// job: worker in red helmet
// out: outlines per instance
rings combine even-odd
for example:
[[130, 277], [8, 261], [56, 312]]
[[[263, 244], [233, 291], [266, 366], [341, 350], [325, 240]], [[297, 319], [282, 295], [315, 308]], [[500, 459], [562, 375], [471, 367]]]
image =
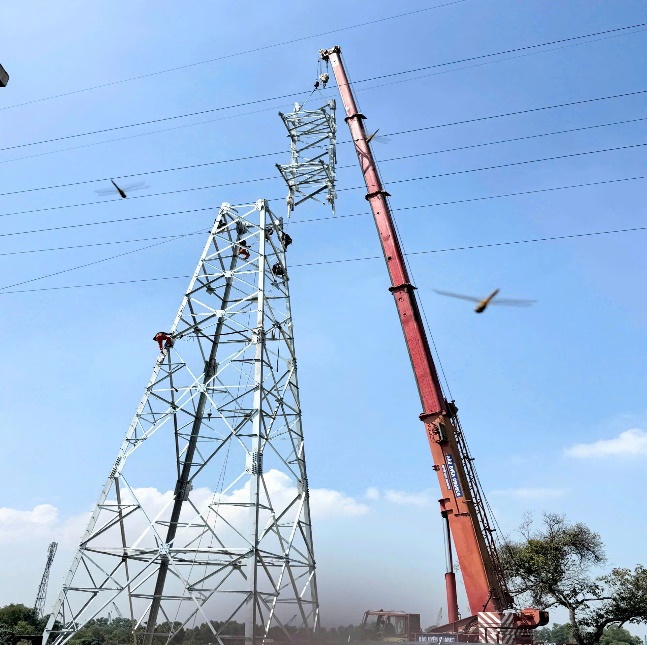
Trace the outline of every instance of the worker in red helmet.
[[250, 253], [248, 248], [248, 244], [246, 240], [242, 240], [238, 242], [238, 255], [246, 261], [250, 259]]
[[158, 342], [159, 347], [160, 351], [164, 351], [164, 349], [170, 349], [173, 345], [173, 341], [172, 336], [168, 333], [162, 332], [158, 332], [153, 338], [153, 340]]

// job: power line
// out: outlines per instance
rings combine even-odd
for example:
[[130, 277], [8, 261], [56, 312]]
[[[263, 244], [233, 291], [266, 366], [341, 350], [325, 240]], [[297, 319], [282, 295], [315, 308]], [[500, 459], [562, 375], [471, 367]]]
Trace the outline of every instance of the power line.
[[[38, 280], [50, 277], [82, 268], [94, 265], [147, 249], [167, 242], [198, 233], [203, 231], [197, 231], [193, 233], [164, 238], [165, 241], [119, 254], [66, 269], [49, 274], [30, 279], [22, 282], [0, 287], [0, 291]], [[445, 204], [432, 204], [424, 206], [420, 205], [416, 206], [393, 209], [398, 211], [403, 210], [408, 210], [416, 208], [427, 207]], [[555, 187], [557, 188], [542, 189], [530, 192], [545, 192], [549, 190], [557, 190], [564, 189], [567, 187]], [[319, 220], [297, 220], [297, 222], [317, 221]], [[424, 252], [413, 252], [408, 255], [416, 255]], [[364, 214], [356, 214], [341, 217], [351, 217]], [[349, 260], [342, 260], [345, 261], [357, 261], [360, 259], [351, 259]], [[631, 178], [634, 179], [643, 179], [646, 177], [640, 177], [638, 178]], [[625, 179], [623, 180], [610, 180], [613, 181], [624, 181], [629, 179]], [[305, 264], [297, 266], [308, 266], [311, 264]], [[487, 198], [475, 198], [478, 199], [488, 199]], [[497, 245], [504, 245], [504, 243], [500, 243]], [[460, 200], [463, 201], [473, 201], [471, 200]], [[320, 218], [323, 219], [332, 219], [330, 218]], [[512, 196], [511, 194], [504, 196]], [[477, 249], [481, 247], [473, 247]], [[363, 258], [367, 260], [371, 258]], [[314, 265], [318, 263], [310, 263]]]
[[86, 132], [72, 134], [54, 138], [39, 141], [31, 142], [0, 148], [0, 151], [4, 151], [39, 145], [88, 136], [143, 126], [212, 113], [225, 110], [248, 106], [271, 101], [293, 98], [305, 92], [294, 92], [292, 93], [255, 100], [188, 113], [128, 124]]
[[46, 151], [0, 161], [0, 164], [10, 163], [16, 161], [25, 160], [75, 150], [101, 145], [113, 142], [126, 140], [186, 128], [215, 122], [263, 112], [272, 111], [282, 106], [275, 105], [271, 107], [258, 110], [231, 115], [194, 123], [178, 125], [177, 126], [133, 134], [126, 136], [108, 139], [55, 150]]
[[[263, 181], [276, 180], [277, 176], [258, 178], [242, 180], [212, 185], [187, 188], [164, 192], [133, 196], [128, 197], [129, 200], [147, 199], [151, 197], [164, 196], [186, 192], [190, 192], [243, 184], [254, 183]], [[91, 206], [96, 205], [122, 201], [121, 196], [114, 199], [101, 200], [76, 204], [72, 204], [57, 206], [44, 207], [44, 208], [0, 214], [0, 217], [4, 217], [29, 214], [48, 211]]]
[[409, 255], [418, 255], [434, 253], [441, 253], [490, 248], [553, 241], [591, 237], [616, 234], [647, 231], [647, 227], [635, 227], [631, 228], [599, 231], [548, 237], [499, 242], [475, 245], [470, 245], [423, 251], [410, 252]]
[[[519, 245], [544, 242], [565, 240], [617, 234], [635, 232], [642, 232], [647, 231], [647, 226], [622, 229], [589, 232], [574, 234], [517, 240], [453, 247], [406, 252], [404, 256], [410, 256], [423, 255], [490, 248]], [[327, 260], [316, 262], [298, 264], [293, 267], [299, 267], [316, 266], [383, 259], [383, 255], [375, 255], [356, 258], [352, 258], [333, 260]]]
[[306, 36], [267, 45], [188, 64], [132, 77], [51, 96], [33, 100], [0, 108], [2, 110], [12, 109], [23, 106], [90, 91], [154, 76], [168, 73], [206, 64], [267, 50], [302, 41], [342, 32], [426, 12], [432, 10], [466, 2], [468, 0], [455, 0], [449, 2], [370, 21]]
[[[407, 256], [461, 251], [545, 242], [592, 237], [598, 236], [647, 231], [647, 226], [621, 229], [608, 230], [565, 235], [507, 241], [484, 244], [415, 251], [406, 253]], [[55, 287], [46, 287], [34, 289], [10, 291], [0, 291], [0, 295], [5, 295], [71, 289], [131, 284], [158, 281], [163, 281], [179, 279], [189, 279], [191, 274], [175, 276], [159, 276], [151, 278], [146, 278], [107, 282], [72, 285], [66, 285]], [[357, 262], [384, 259], [380, 255], [331, 260], [291, 265], [293, 268]]]
[[[5, 151], [98, 134], [165, 122], [185, 118], [272, 101], [292, 98], [304, 92], [293, 92], [287, 94], [266, 98], [247, 101], [236, 104], [154, 119], [80, 133], [76, 133], [59, 137], [0, 148], [0, 151]], [[414, 73], [430, 69], [454, 65], [465, 62], [490, 58], [506, 54], [540, 48], [559, 43], [569, 42], [606, 34], [621, 32], [646, 26], [647, 23], [639, 23], [633, 25], [552, 41], [541, 43], [455, 60], [418, 68], [390, 73], [356, 81], [356, 84]], [[577, 45], [587, 44], [588, 40]], [[381, 86], [379, 85], [369, 88], [373, 89]], [[534, 54], [542, 52], [531, 52]], [[490, 61], [494, 63], [499, 61]]]
[[[400, 157], [380, 160], [381, 163], [419, 156], [424, 156], [465, 150], [526, 140], [575, 132], [606, 127], [637, 122], [647, 120], [647, 117], [639, 117], [637, 118], [624, 120], [602, 124], [586, 126], [530, 135], [526, 135], [512, 138], [492, 141], [438, 150]], [[388, 136], [396, 136], [396, 133], [388, 133]]]
[[[84, 185], [109, 181], [112, 179], [116, 180], [192, 169], [269, 157], [286, 154], [286, 150], [273, 152], [263, 153], [235, 158], [161, 169], [158, 169], [108, 177], [97, 178], [61, 184], [30, 188], [1, 193], [0, 196], [5, 196]], [[465, 150], [526, 140], [570, 133], [644, 121], [647, 117], [639, 117], [637, 118], [547, 132], [479, 143], [456, 147], [436, 150], [400, 157], [384, 159], [379, 162], [383, 163], [404, 159]], [[398, 136], [403, 133], [388, 133], [387, 136]]]
[[388, 136], [395, 136], [405, 134], [409, 134], [434, 129], [484, 121], [500, 118], [504, 118], [532, 113], [542, 111], [591, 103], [601, 101], [640, 95], [647, 93], [647, 90], [640, 90], [630, 92], [569, 102], [534, 108], [529, 108], [516, 111], [451, 122], [389, 133]]
[[354, 82], [357, 84], [413, 73], [424, 71], [431, 69], [498, 56], [525, 51], [558, 44], [580, 40], [613, 33], [624, 32], [633, 29], [640, 31], [647, 26], [647, 22], [616, 28], [609, 29], [597, 32], [525, 46], [465, 58], [453, 61], [446, 62], [425, 66], [404, 71], [400, 71], [360, 80]]
[[494, 60], [482, 62], [427, 74], [425, 74], [384, 83], [366, 88], [361, 88], [357, 90], [358, 92], [387, 87], [397, 84], [414, 81], [422, 79], [475, 68], [527, 57], [530, 56], [552, 52], [560, 50], [602, 41], [627, 35], [631, 35], [645, 31], [645, 29], [637, 29], [635, 31], [592, 39], [585, 42], [568, 44], [541, 50], [541, 51], [523, 53]]
[[[45, 248], [6, 252], [0, 253], [0, 257], [37, 253], [67, 250], [72, 250], [100, 246], [105, 246], [166, 239], [177, 239], [177, 235], [168, 236], [161, 236], [123, 240], [97, 242], [78, 245], [73, 245]], [[204, 229], [196, 232], [184, 234], [183, 237], [207, 233], [209, 229]]]
[[[425, 180], [475, 172], [479, 172], [530, 164], [563, 159], [591, 155], [642, 147], [646, 146], [647, 142], [638, 144], [630, 144], [622, 146], [568, 154], [521, 161], [467, 169], [453, 171], [431, 175], [388, 181], [387, 184], [395, 184]], [[361, 187], [355, 187], [351, 188], [342, 188], [338, 190], [350, 190], [359, 188]], [[420, 155], [413, 155], [410, 157], [415, 157]], [[405, 159], [408, 157], [402, 157], [399, 159]]]
[[130, 250], [122, 253], [86, 263], [29, 279], [19, 282], [0, 287], [0, 292], [8, 289], [55, 276], [102, 263], [115, 259], [136, 253], [180, 239], [191, 234], [182, 234], [159, 242], [135, 249]]
[[4, 196], [71, 187], [109, 181], [112, 179], [117, 180], [163, 173], [179, 171], [229, 163], [252, 160], [262, 158], [286, 154], [290, 151], [285, 150], [269, 153], [263, 153], [234, 158], [175, 167], [171, 168], [152, 170], [110, 177], [105, 177], [40, 187], [31, 188], [8, 192], [0, 193], [0, 196]]
[[[392, 209], [394, 211], [411, 210], [421, 208], [428, 208], [482, 201], [550, 192], [587, 187], [617, 183], [628, 181], [641, 180], [647, 179], [647, 176], [637, 176], [635, 177], [621, 178], [576, 184], [564, 186], [550, 187], [525, 191], [495, 195], [432, 203]], [[291, 224], [305, 223], [370, 215], [371, 213], [363, 212], [354, 214], [330, 216], [320, 218], [316, 218], [296, 220], [291, 220]]]
[[[535, 108], [527, 108], [522, 110], [479, 117], [453, 122], [438, 124], [407, 130], [386, 133], [389, 136], [397, 136], [446, 127], [450, 127], [500, 118], [505, 118], [534, 112], [560, 108], [606, 100], [610, 100], [632, 96], [646, 94], [647, 90], [640, 90], [632, 92], [593, 98], [546, 106], [542, 106]], [[135, 176], [140, 176], [148, 173], [137, 173], [135, 174], [125, 175], [115, 178], [123, 178]], [[89, 182], [77, 182], [79, 183], [64, 184], [56, 187], [62, 187], [66, 186], [77, 185]], [[478, 147], [478, 145], [452, 149], [455, 150], [466, 149], [470, 147]], [[519, 138], [507, 140], [508, 141], [522, 140], [527, 137], [519, 137]], [[13, 193], [3, 193], [3, 195], [20, 193], [25, 191], [16, 191]], [[273, 153], [264, 153], [257, 156], [269, 156]], [[567, 132], [576, 131], [580, 128], [570, 130], [566, 130], [559, 132]], [[256, 156], [249, 156], [241, 159], [251, 159], [256, 158]], [[101, 180], [90, 180], [93, 181], [104, 181], [111, 178], [105, 178]], [[619, 123], [632, 122], [633, 120], [616, 122]], [[164, 171], [152, 171], [155, 172], [166, 172]]]
[[[484, 196], [451, 201], [440, 202], [395, 208], [394, 211], [401, 211], [435, 207], [519, 196], [602, 185], [630, 181], [647, 179], [647, 176], [637, 176], [635, 177], [619, 178], [562, 186], [552, 187], [495, 195]], [[6, 233], [0, 233], [0, 237], [6, 237], [64, 230], [77, 228], [126, 222], [207, 211], [213, 210], [213, 206], [200, 208], [146, 215], [133, 217], [74, 224]], [[366, 212], [307, 219], [291, 220], [292, 224], [316, 222], [336, 219], [336, 220], [370, 215]], [[275, 201], [280, 198], [267, 201]]]
[[[164, 236], [160, 238], [148, 238], [151, 239], [162, 239], [163, 241], [143, 247], [118, 254], [80, 265], [33, 278], [20, 282], [0, 287], [0, 292], [39, 280], [51, 277], [108, 261], [115, 259], [141, 251], [191, 235], [202, 233], [202, 230], [191, 233], [174, 236]], [[484, 199], [492, 199], [500, 197], [507, 197], [516, 195], [550, 191], [555, 190], [592, 185], [597, 185], [601, 183], [610, 183], [620, 181], [626, 181], [636, 179], [643, 179], [646, 177], [636, 177], [634, 178], [629, 178], [612, 180], [608, 180], [603, 182], [594, 182], [567, 187], [555, 187], [530, 191], [526, 191], [523, 193], [516, 193], [498, 196], [493, 196], [469, 199], [450, 203], [461, 203], [467, 201], [474, 201]], [[294, 266], [307, 266], [339, 262], [346, 262], [373, 259], [371, 256], [370, 258], [359, 258], [335, 261], [327, 261], [315, 263], [308, 263]], [[506, 242], [489, 245], [481, 245], [470, 247], [461, 247], [453, 250], [463, 250], [469, 248], [485, 248], [489, 246], [499, 246], [522, 243], [523, 242]], [[437, 204], [431, 204], [424, 206], [420, 205], [395, 209], [393, 210], [407, 210], [424, 207], [428, 207], [448, 204], [448, 202]], [[415, 255], [419, 254], [451, 250], [453, 249], [441, 249], [443, 250], [413, 252], [404, 255]], [[296, 220], [296, 222], [320, 221], [322, 219], [334, 219], [330, 217], [326, 217], [318, 220]], [[567, 237], [578, 237], [576, 236], [567, 236], [558, 238], [545, 238], [548, 239], [567, 239]], [[359, 215], [363, 215], [358, 213], [340, 217], [353, 217]], [[578, 236], [596, 235], [601, 233], [592, 233], [590, 234], [581, 234]], [[88, 245], [80, 245], [78, 248], [85, 246], [95, 246], [100, 244], [92, 244]], [[542, 238], [541, 240], [529, 240], [532, 241], [546, 241]], [[200, 209], [204, 211], [210, 209]], [[634, 229], [638, 231], [644, 229]], [[8, 292], [12, 294], [18, 292]], [[71, 228], [69, 227], [59, 227], [62, 228]], [[11, 235], [13, 234], [2, 234], [4, 235]], [[33, 252], [42, 252], [43, 250]], [[132, 218], [134, 219], [142, 219], [141, 218]]]
[[190, 275], [182, 275], [178, 276], [169, 276], [140, 279], [133, 279], [129, 280], [100, 283], [96, 283], [76, 285], [71, 285], [55, 287], [49, 287], [33, 289], [12, 291], [0, 291], [0, 296], [12, 294], [38, 292], [89, 287], [108, 286], [130, 284], [143, 282], [162, 281], [177, 279], [189, 278], [193, 276]]
[[[386, 182], [390, 185], [426, 180], [475, 172], [479, 172], [530, 164], [604, 153], [643, 147], [647, 145], [647, 143], [641, 143], [567, 154], [482, 167], [458, 170], [419, 177], [413, 177]], [[152, 193], [130, 197], [131, 200], [147, 198], [201, 190], [205, 190], [227, 186], [277, 180], [274, 175], [270, 177], [254, 178], [220, 184], [180, 189], [158, 193]], [[110, 200], [102, 200], [77, 204], [45, 207], [44, 208], [0, 214], [0, 217], [4, 217], [29, 214], [71, 208], [84, 207], [117, 201], [121, 201], [121, 197]], [[391, 161], [413, 158], [433, 153], [420, 153], [386, 160]], [[338, 192], [365, 188], [361, 186], [338, 188]], [[355, 167], [355, 163], [337, 167], [344, 168]]]
[[[112, 142], [180, 129], [227, 119], [277, 109], [274, 107], [250, 112], [213, 119], [192, 124], [188, 124], [142, 133], [97, 142], [93, 142], [76, 146], [19, 157], [0, 161], [0, 164], [40, 157], [58, 153], [100, 145]], [[392, 133], [388, 133], [389, 136], [394, 136], [443, 127], [463, 124], [507, 116], [514, 116], [536, 111], [558, 108], [604, 100], [626, 97], [645, 93], [647, 90], [634, 92], [573, 102], [552, 106], [548, 106], [498, 115], [493, 115], [482, 118], [451, 123], [428, 126], [416, 129]], [[340, 141], [339, 144], [346, 144], [352, 141]]]
[[0, 237], [9, 237], [21, 235], [57, 231], [78, 228], [101, 225], [135, 221], [137, 220], [150, 219], [168, 216], [208, 211], [212, 211], [214, 207], [205, 207], [201, 208], [138, 216], [134, 217], [73, 224], [60, 226], [5, 233], [0, 233]]

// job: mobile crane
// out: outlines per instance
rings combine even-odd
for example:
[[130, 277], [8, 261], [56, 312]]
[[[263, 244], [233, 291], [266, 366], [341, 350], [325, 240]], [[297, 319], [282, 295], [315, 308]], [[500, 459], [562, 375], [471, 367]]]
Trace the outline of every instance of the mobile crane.
[[[489, 518], [471, 456], [462, 432], [454, 401], [445, 400], [416, 298], [415, 287], [411, 284], [387, 198], [391, 195], [383, 187], [363, 122], [366, 117], [358, 111], [350, 83], [343, 64], [340, 46], [320, 51], [320, 59], [332, 68], [346, 114], [346, 118], [367, 188], [366, 198], [371, 207], [391, 281], [390, 291], [394, 296], [422, 405], [420, 419], [424, 425], [441, 491], [440, 510], [445, 525], [448, 568], [445, 576], [449, 624], [437, 627], [433, 632], [463, 635], [459, 640], [521, 645], [531, 642], [531, 629], [548, 623], [548, 613], [535, 609], [513, 610], [513, 599], [509, 592], [493, 535], [494, 529]], [[452, 561], [452, 539], [460, 565], [472, 617], [459, 619], [455, 577]]]

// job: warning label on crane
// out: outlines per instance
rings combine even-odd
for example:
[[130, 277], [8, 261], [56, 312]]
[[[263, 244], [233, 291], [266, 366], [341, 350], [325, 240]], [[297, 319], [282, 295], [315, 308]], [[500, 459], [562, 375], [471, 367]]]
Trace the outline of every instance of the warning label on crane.
[[436, 644], [451, 643], [456, 643], [458, 639], [458, 635], [455, 633], [421, 633], [416, 635], [416, 641]]
[[453, 457], [451, 454], [446, 454], [445, 458], [448, 474], [450, 480], [456, 497], [462, 497], [463, 493], [458, 476], [457, 471]]
[[441, 466], [445, 481], [447, 489], [452, 491], [452, 487], [447, 473], [447, 468], [445, 464]]

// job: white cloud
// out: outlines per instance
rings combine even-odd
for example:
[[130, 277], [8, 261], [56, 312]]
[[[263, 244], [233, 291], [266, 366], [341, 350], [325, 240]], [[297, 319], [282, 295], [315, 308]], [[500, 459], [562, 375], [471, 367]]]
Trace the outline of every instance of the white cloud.
[[[0, 605], [12, 602], [29, 600], [40, 578], [48, 542], [57, 541], [59, 546], [52, 572], [50, 603], [58, 591], [89, 519], [89, 512], [65, 516], [54, 504], [39, 504], [28, 510], [0, 507], [0, 548], [11, 550], [12, 558], [3, 563], [0, 590]], [[311, 488], [310, 495], [312, 516], [316, 531], [318, 526], [337, 521], [351, 521], [368, 513], [370, 509], [368, 505], [340, 491], [326, 488]], [[247, 526], [248, 510], [236, 504], [249, 500], [249, 483], [240, 481], [239, 486], [217, 496], [208, 487], [198, 487], [191, 491], [190, 498], [195, 507], [209, 518], [208, 507], [221, 501], [226, 508], [220, 512], [235, 526]], [[172, 491], [162, 491], [151, 487], [129, 490], [125, 486], [122, 490], [122, 503], [133, 503], [133, 494], [149, 515], [161, 522], [168, 518], [173, 497]], [[265, 483], [274, 503], [281, 508], [293, 500], [296, 494], [295, 482], [283, 472], [273, 469], [264, 474]], [[154, 539], [143, 513], [133, 513], [126, 521], [128, 539], [131, 544], [137, 541], [140, 546], [151, 545]], [[236, 538], [231, 529], [220, 522], [217, 534], [224, 539]], [[186, 508], [181, 521], [191, 521], [196, 515], [190, 508]], [[110, 541], [120, 537], [107, 531], [99, 540]]]
[[424, 506], [430, 506], [433, 502], [433, 496], [430, 491], [414, 492], [408, 492], [388, 489], [388, 490], [384, 491], [384, 498], [390, 502], [399, 505]]
[[32, 510], [20, 510], [9, 508], [0, 508], [0, 542], [9, 542], [14, 538], [18, 538], [25, 535], [34, 536], [34, 534], [41, 534], [48, 533], [56, 523], [58, 518], [58, 509], [54, 506], [50, 504], [43, 504], [35, 506]]
[[[82, 513], [61, 519], [58, 508], [51, 504], [40, 504], [29, 510], [23, 510], [0, 507], [0, 544], [22, 543], [32, 541], [53, 540], [60, 541], [64, 545], [77, 544], [86, 526], [89, 513]], [[345, 517], [353, 517], [366, 514], [370, 510], [367, 505], [337, 490], [321, 488], [310, 489], [311, 509], [313, 520], [329, 520]], [[163, 512], [164, 507], [168, 509], [173, 497], [172, 491], [160, 491], [155, 488], [138, 488], [133, 490], [138, 500], [153, 517]], [[297, 493], [289, 477], [279, 471], [272, 470], [265, 473], [265, 479], [274, 501], [281, 505]], [[217, 499], [209, 488], [197, 488], [191, 492], [191, 499], [197, 508], [204, 510]], [[248, 483], [221, 497], [222, 501], [230, 504], [247, 501], [249, 494]], [[242, 509], [231, 509], [231, 520], [247, 521], [247, 510]], [[124, 490], [124, 503], [130, 501], [130, 494]]]
[[647, 455], [647, 432], [640, 429], [631, 429], [620, 433], [617, 438], [600, 440], [590, 443], [582, 443], [574, 445], [564, 450], [567, 456], [578, 458], [591, 458], [613, 456], [632, 456]]
[[367, 514], [369, 510], [368, 506], [359, 502], [353, 498], [345, 495], [338, 491], [327, 489], [311, 489], [310, 495], [312, 515], [314, 520], [327, 519], [333, 519], [337, 517], [349, 517]]
[[20, 510], [6, 507], [0, 508], [0, 545], [14, 545], [22, 547], [53, 540], [64, 542], [71, 540], [77, 543], [87, 524], [89, 513], [78, 514], [67, 518], [61, 518], [58, 508], [50, 504], [35, 505], [31, 510]]
[[535, 488], [529, 487], [527, 488], [501, 489], [492, 491], [491, 495], [496, 496], [502, 496], [511, 497], [519, 499], [532, 500], [542, 500], [560, 497], [565, 493], [565, 489], [549, 488], [543, 488], [539, 487]]
[[392, 489], [381, 490], [375, 487], [371, 487], [366, 490], [365, 495], [366, 499], [373, 501], [384, 500], [391, 503], [402, 506], [428, 506], [432, 504], [435, 497], [430, 490], [419, 491], [417, 492], [403, 491]]

